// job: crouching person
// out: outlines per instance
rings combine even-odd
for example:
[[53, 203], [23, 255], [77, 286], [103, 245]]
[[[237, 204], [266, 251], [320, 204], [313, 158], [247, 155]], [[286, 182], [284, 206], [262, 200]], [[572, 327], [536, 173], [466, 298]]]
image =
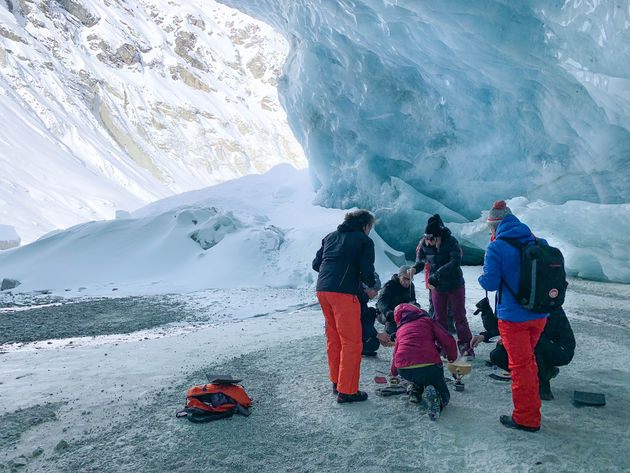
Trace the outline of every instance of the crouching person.
[[397, 306], [394, 311], [394, 316], [397, 326], [396, 339], [391, 374], [398, 375], [412, 383], [410, 390], [410, 400], [422, 403], [431, 419], [437, 421], [441, 412], [450, 400], [450, 395], [444, 379], [442, 363], [439, 351], [445, 351], [448, 361], [455, 361], [458, 355], [456, 340], [438, 323], [429, 317], [427, 312], [414, 305], [405, 303]]
[[[568, 319], [562, 307], [558, 307], [551, 310], [544, 329], [536, 345], [534, 352], [538, 369], [539, 391], [541, 400], [553, 400], [554, 396], [551, 391], [550, 380], [559, 373], [559, 366], [569, 365], [573, 358], [576, 344], [574, 334]], [[490, 359], [492, 363], [506, 371], [510, 371], [508, 354], [503, 344], [498, 344], [490, 353]], [[488, 335], [498, 335], [498, 330], [494, 331], [486, 326], [485, 320], [484, 327], [488, 330], [474, 337], [472, 342], [473, 348], [481, 341], [488, 341]]]
[[398, 273], [393, 275], [391, 279], [385, 283], [376, 304], [377, 311], [377, 320], [384, 325], [385, 333], [380, 338], [382, 342], [394, 341], [396, 332], [396, 323], [394, 319], [394, 310], [399, 304], [408, 303], [416, 304], [416, 298], [415, 287], [408, 273], [411, 267], [404, 265], [399, 268]]

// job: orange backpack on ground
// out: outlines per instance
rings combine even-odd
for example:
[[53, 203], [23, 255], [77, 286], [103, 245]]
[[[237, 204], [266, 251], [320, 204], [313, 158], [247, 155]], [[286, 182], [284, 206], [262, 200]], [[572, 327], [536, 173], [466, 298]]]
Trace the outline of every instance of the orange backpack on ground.
[[208, 375], [209, 384], [194, 386], [187, 391], [187, 402], [186, 407], [176, 413], [176, 417], [185, 417], [192, 422], [201, 423], [224, 418], [231, 417], [235, 412], [245, 416], [249, 416], [251, 412], [247, 409], [251, 406], [251, 400], [243, 388], [235, 383], [242, 381], [233, 379], [229, 376], [224, 376]]

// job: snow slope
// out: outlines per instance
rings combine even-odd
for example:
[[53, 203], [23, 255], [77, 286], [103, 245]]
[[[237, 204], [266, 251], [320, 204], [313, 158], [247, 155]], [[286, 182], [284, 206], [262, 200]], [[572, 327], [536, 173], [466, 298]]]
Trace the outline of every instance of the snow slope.
[[[139, 210], [130, 218], [84, 223], [68, 229], [50, 234], [29, 245], [0, 253], [0, 278], [16, 279], [22, 283], [15, 291], [49, 291], [69, 297], [79, 295], [130, 295], [186, 292], [208, 288], [271, 287], [312, 287], [315, 281], [311, 263], [323, 237], [342, 222], [345, 211], [312, 206], [313, 193], [307, 170], [297, 170], [285, 163], [262, 175], [251, 175], [201, 190], [189, 192], [159, 201]], [[385, 254], [400, 255], [389, 247], [373, 232], [377, 256], [376, 269], [386, 279], [397, 267]]]

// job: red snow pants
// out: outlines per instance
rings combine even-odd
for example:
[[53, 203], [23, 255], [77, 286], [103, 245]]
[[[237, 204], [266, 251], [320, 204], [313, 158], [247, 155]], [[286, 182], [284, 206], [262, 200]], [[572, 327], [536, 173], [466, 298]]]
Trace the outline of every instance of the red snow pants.
[[498, 324], [502, 342], [508, 354], [512, 380], [512, 392], [514, 408], [512, 418], [518, 424], [530, 427], [540, 427], [541, 423], [538, 369], [536, 362], [534, 350], [546, 323], [546, 318], [522, 322], [512, 322], [499, 319]]
[[361, 314], [360, 304], [356, 295], [332, 292], [318, 291], [317, 296], [323, 312], [326, 322], [327, 351], [330, 379], [333, 383], [337, 383], [338, 392], [346, 394], [353, 394], [358, 392], [362, 346], [362, 330], [360, 318]]

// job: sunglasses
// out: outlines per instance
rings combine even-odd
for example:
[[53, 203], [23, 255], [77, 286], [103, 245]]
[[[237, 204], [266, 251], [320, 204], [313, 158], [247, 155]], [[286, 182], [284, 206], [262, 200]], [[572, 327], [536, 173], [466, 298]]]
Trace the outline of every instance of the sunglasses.
[[424, 236], [425, 240], [429, 241], [433, 241], [437, 238], [435, 236], [426, 234]]

